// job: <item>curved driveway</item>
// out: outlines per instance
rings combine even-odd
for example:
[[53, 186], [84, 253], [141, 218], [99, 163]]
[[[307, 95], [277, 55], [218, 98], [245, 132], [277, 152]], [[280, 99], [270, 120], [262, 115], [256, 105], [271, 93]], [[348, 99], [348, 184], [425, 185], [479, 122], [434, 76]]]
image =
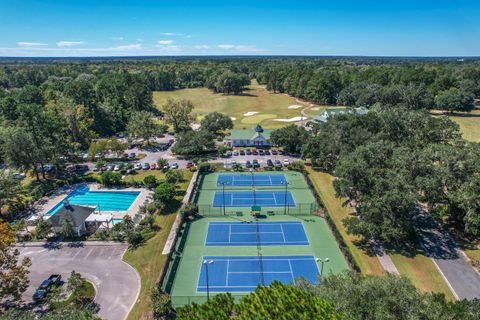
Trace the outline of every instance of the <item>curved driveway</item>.
[[121, 260], [127, 246], [120, 244], [104, 246], [86, 246], [72, 247], [64, 246], [59, 249], [47, 249], [43, 247], [29, 247], [19, 248], [22, 256], [28, 256], [33, 260], [30, 269], [30, 286], [24, 296], [24, 301], [31, 301], [31, 295], [39, 284], [52, 273], [60, 273], [65, 282], [72, 270], [80, 273], [95, 285], [97, 293], [95, 300], [100, 306], [98, 315], [103, 319], [121, 320], [126, 318], [131, 308], [137, 299], [140, 288], [140, 282], [137, 272], [129, 265]]

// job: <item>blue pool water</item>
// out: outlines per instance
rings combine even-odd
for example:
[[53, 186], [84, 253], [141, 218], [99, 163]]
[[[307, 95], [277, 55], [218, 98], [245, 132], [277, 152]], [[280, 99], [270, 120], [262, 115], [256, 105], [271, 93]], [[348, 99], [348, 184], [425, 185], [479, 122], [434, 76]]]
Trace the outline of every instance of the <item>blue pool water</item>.
[[[127, 211], [141, 192], [135, 191], [90, 191], [87, 185], [82, 187], [78, 188], [67, 196], [64, 200], [68, 200], [69, 204], [85, 205], [96, 206], [98, 211]], [[46, 214], [49, 216], [55, 214], [59, 209], [63, 207], [63, 199], [53, 208]]]

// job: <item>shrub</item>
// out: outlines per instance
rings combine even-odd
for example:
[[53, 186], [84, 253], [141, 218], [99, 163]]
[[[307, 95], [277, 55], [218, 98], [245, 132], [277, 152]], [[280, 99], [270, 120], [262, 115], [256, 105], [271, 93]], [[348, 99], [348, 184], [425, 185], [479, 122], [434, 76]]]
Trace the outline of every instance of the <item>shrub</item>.
[[181, 171], [175, 170], [171, 170], [173, 171], [168, 171], [165, 176], [167, 182], [170, 183], [175, 184], [183, 180], [183, 175]]
[[192, 203], [193, 204], [190, 204], [181, 209], [180, 213], [184, 219], [192, 217], [195, 217], [198, 213], [198, 207], [196, 204]]
[[293, 162], [289, 164], [289, 169], [295, 171], [304, 172], [305, 170], [305, 166], [303, 161], [293, 161]]
[[210, 173], [215, 171], [215, 167], [211, 164], [207, 162], [201, 162], [198, 166], [198, 171], [201, 173]]
[[107, 187], [113, 186], [117, 186], [122, 184], [122, 177], [120, 173], [112, 172], [108, 171], [101, 174], [100, 179], [101, 184]]
[[162, 291], [157, 287], [151, 291], [150, 297], [152, 304], [153, 314], [155, 319], [164, 319], [168, 317], [172, 311], [171, 299], [170, 296]]
[[175, 197], [176, 193], [175, 186], [165, 181], [161, 181], [155, 189], [154, 195], [154, 199], [163, 203], [167, 203], [172, 200]]
[[152, 175], [147, 175], [143, 180], [144, 185], [149, 188], [153, 188], [156, 187], [157, 183], [157, 181], [156, 177]]

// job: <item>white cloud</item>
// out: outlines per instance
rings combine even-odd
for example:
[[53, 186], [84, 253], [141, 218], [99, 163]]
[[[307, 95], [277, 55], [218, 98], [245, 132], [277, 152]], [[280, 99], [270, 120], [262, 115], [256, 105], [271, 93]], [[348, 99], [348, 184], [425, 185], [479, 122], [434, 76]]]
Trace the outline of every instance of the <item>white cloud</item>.
[[32, 47], [45, 46], [48, 45], [44, 43], [32, 42], [17, 42], [16, 44], [21, 47]]
[[125, 37], [119, 36], [115, 37], [111, 37], [111, 40], [117, 41], [121, 41], [125, 39], [123, 38]]
[[195, 45], [194, 48], [197, 49], [207, 49], [211, 48], [207, 45], [203, 44], [204, 45]]
[[219, 47], [218, 48], [226, 50], [230, 50], [234, 48], [235, 46], [236, 45], [226, 44], [221, 44], [217, 46]]
[[108, 49], [112, 49], [118, 51], [138, 50], [142, 49], [142, 45], [140, 44], [129, 44], [131, 45], [126, 45], [118, 46], [114, 48], [106, 48]]
[[162, 35], [167, 36], [174, 36], [178, 35], [178, 34], [170, 32], [165, 32], [161, 33]]
[[259, 48], [255, 46], [251, 45], [241, 45], [225, 44], [221, 44], [216, 46], [218, 47], [218, 48], [226, 51], [238, 53], [263, 53], [267, 51], [267, 50]]
[[184, 38], [192, 38], [192, 35], [188, 34], [184, 36], [186, 37]]
[[169, 45], [173, 43], [173, 40], [160, 40], [156, 42], [159, 44], [162, 45]]
[[57, 46], [60, 47], [69, 47], [81, 45], [85, 44], [85, 42], [83, 41], [59, 41], [58, 43], [57, 41]]
[[178, 53], [183, 51], [183, 49], [182, 47], [178, 45], [162, 44], [158, 44], [154, 47], [158, 48], [159, 52], [162, 53], [169, 53], [173, 54], [174, 53]]

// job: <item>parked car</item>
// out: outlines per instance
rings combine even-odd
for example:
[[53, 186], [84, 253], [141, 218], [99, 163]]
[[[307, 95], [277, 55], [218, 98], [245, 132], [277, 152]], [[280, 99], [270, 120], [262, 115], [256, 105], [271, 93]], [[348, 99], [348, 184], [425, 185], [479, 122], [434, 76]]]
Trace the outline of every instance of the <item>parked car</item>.
[[54, 165], [50, 164], [46, 164], [48, 165], [45, 165], [43, 169], [44, 173], [49, 173], [53, 171], [54, 167]]
[[233, 166], [237, 165], [237, 162], [234, 160], [231, 161], [231, 166]]
[[97, 160], [103, 158], [104, 158], [104, 154], [102, 153], [99, 153], [95, 154], [94, 158]]
[[158, 167], [157, 164], [154, 163], [150, 165], [150, 170], [157, 170]]
[[245, 155], [245, 151], [244, 150], [240, 150], [239, 153], [242, 157], [243, 156]]
[[170, 169], [170, 165], [168, 163], [164, 165], [162, 169], [165, 171], [169, 170]]
[[252, 154], [251, 149], [249, 149], [249, 148], [245, 150], [246, 155], [251, 155]]
[[53, 274], [49, 276], [49, 278], [43, 281], [35, 292], [32, 296], [32, 298], [34, 302], [38, 302], [44, 299], [50, 290], [52, 286], [57, 286], [61, 285], [61, 275], [57, 274]]
[[225, 157], [231, 157], [232, 156], [232, 152], [231, 151], [227, 151], [225, 155], [227, 156]]
[[87, 161], [88, 159], [88, 152], [84, 152], [80, 154], [82, 155], [81, 156], [82, 160]]
[[252, 162], [253, 168], [260, 168], [260, 164], [259, 164], [258, 160], [254, 159]]
[[278, 153], [276, 149], [272, 149], [271, 152], [272, 155], [277, 155]]
[[234, 150], [233, 153], [234, 156], [238, 156], [239, 154], [237, 150]]
[[26, 178], [26, 174], [24, 173], [15, 173], [14, 176], [16, 179], [21, 180], [25, 179]]
[[149, 170], [150, 168], [150, 164], [149, 163], [145, 163], [142, 165], [142, 169], [145, 170]]
[[275, 160], [275, 167], [276, 167], [279, 168], [277, 167], [282, 167], [282, 162], [281, 164], [280, 160]]
[[279, 150], [277, 151], [278, 155], [282, 155], [285, 153], [281, 150]]
[[267, 160], [267, 164], [269, 167], [273, 167], [274, 165], [272, 160], [270, 159]]
[[115, 164], [114, 168], [112, 169], [115, 171], [119, 171], [121, 169], [122, 165], [120, 164]]
[[130, 153], [128, 156], [128, 158], [133, 159], [137, 156], [136, 155], [135, 153]]
[[186, 167], [187, 169], [188, 167], [188, 169], [193, 167], [195, 165], [191, 162], [187, 162]]
[[265, 155], [265, 151], [262, 149], [261, 148], [258, 152], [260, 156], [261, 156]]
[[251, 168], [252, 166], [252, 164], [248, 159], [245, 164], [246, 169], [247, 168]]
[[270, 155], [271, 154], [269, 150], [265, 150], [265, 155]]
[[173, 163], [171, 166], [171, 169], [178, 169], [179, 167], [177, 163]]
[[141, 170], [142, 169], [142, 165], [138, 162], [134, 164], [134, 169], [137, 170]]
[[108, 164], [106, 167], [106, 171], [113, 171], [114, 167], [114, 164]]
[[289, 159], [285, 159], [283, 160], [283, 164], [285, 167], [289, 166], [290, 162]]
[[252, 152], [253, 155], [258, 155], [258, 151], [255, 149], [253, 149]]

